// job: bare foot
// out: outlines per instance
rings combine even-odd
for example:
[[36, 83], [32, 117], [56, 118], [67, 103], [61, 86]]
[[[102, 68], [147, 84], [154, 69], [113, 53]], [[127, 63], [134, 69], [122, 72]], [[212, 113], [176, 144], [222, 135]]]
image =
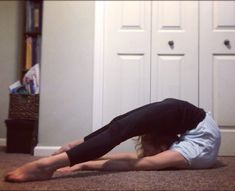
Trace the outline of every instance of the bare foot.
[[55, 169], [53, 169], [48, 166], [48, 162], [47, 158], [43, 158], [33, 162], [28, 163], [20, 167], [15, 170], [10, 172], [5, 176], [5, 180], [11, 182], [21, 182], [37, 180], [45, 180], [51, 178]]

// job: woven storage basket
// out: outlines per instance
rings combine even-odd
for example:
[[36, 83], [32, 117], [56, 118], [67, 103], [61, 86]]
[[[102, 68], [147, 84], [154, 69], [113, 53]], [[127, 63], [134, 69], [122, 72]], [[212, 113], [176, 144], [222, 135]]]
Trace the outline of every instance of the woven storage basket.
[[39, 107], [39, 96], [38, 94], [34, 95], [16, 94], [10, 94], [9, 113], [9, 119], [38, 119]]

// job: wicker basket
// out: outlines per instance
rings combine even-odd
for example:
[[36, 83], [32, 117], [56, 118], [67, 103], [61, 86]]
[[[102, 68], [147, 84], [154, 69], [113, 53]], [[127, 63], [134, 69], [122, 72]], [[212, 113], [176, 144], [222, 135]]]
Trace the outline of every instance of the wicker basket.
[[38, 94], [34, 95], [10, 94], [9, 113], [9, 119], [38, 119], [39, 111], [39, 96]]

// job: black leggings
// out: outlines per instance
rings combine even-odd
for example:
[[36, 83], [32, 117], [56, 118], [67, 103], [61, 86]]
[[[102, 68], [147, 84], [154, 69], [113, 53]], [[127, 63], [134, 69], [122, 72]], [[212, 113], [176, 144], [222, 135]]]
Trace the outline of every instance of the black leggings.
[[67, 151], [71, 166], [83, 162], [96, 159], [102, 156], [111, 150], [116, 146], [122, 142], [132, 137], [141, 135], [153, 132], [163, 134], [169, 132], [173, 130], [172, 124], [169, 125], [167, 122], [177, 123], [178, 118], [177, 117], [179, 112], [178, 107], [178, 100], [171, 99], [167, 99], [162, 102], [158, 102], [146, 105], [142, 107], [136, 109], [125, 114], [119, 116], [115, 118], [107, 125], [85, 137], [83, 143]]

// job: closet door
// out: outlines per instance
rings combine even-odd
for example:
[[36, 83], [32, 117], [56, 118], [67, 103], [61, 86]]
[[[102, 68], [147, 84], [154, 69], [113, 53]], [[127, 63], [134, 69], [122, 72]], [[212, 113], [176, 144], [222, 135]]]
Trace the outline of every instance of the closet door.
[[173, 97], [189, 101], [197, 105], [198, 105], [198, 1], [152, 1], [152, 45], [151, 68], [151, 102], [161, 100], [168, 97]]
[[220, 154], [225, 155], [235, 155], [235, 78], [235, 1], [201, 1], [200, 4], [200, 105], [213, 113], [215, 119], [221, 128], [222, 134], [222, 143], [220, 151]]
[[147, 1], [105, 1], [104, 42], [104, 52], [103, 87], [103, 117], [102, 121], [103, 125], [109, 122], [114, 117], [135, 108], [150, 102], [150, 26], [151, 2]]

